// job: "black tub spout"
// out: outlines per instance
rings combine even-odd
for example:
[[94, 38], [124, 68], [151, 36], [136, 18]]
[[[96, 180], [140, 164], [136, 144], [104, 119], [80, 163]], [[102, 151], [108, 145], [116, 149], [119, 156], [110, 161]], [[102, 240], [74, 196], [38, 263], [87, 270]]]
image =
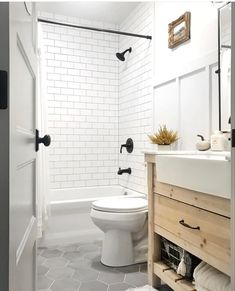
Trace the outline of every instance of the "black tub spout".
[[131, 168], [123, 169], [119, 168], [118, 172], [117, 173], [118, 175], [122, 175], [124, 173], [131, 174]]

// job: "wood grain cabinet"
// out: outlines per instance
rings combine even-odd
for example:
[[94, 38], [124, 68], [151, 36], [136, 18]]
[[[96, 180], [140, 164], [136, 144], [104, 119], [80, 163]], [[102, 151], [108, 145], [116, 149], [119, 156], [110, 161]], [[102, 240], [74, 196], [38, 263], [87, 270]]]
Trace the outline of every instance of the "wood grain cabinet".
[[157, 156], [152, 154], [145, 154], [145, 161], [147, 162], [148, 182], [149, 220], [149, 246], [148, 265], [149, 283], [153, 286], [157, 287], [160, 283], [160, 279], [169, 285], [173, 290], [181, 291], [185, 290], [190, 291], [195, 290], [194, 285], [176, 273], [161, 261], [160, 238], [161, 236], [169, 240], [224, 273], [230, 276], [230, 200], [191, 190], [159, 182], [155, 170], [155, 165], [157, 162]]

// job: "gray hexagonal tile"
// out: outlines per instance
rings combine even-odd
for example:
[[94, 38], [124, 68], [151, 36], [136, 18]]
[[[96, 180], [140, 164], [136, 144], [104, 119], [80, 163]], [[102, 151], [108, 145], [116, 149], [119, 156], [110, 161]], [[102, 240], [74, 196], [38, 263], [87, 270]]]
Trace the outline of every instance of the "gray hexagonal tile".
[[98, 280], [105, 283], [110, 284], [115, 283], [119, 283], [124, 281], [125, 274], [123, 273], [118, 272], [118, 271], [110, 269], [112, 270], [108, 271], [102, 272], [99, 274]]
[[62, 246], [58, 246], [58, 249], [64, 252], [70, 252], [77, 251], [80, 246], [81, 245], [77, 243], [75, 244], [64, 245]]
[[73, 279], [83, 282], [95, 280], [98, 278], [99, 273], [94, 270], [91, 269], [86, 267], [80, 266], [81, 267], [77, 267], [73, 276]]
[[92, 260], [90, 260], [90, 267], [95, 270], [98, 271], [109, 271], [110, 269], [110, 267], [103, 265], [100, 261], [100, 257], [99, 257], [97, 258], [96, 258]]
[[108, 287], [107, 285], [101, 282], [95, 281], [92, 281], [88, 282], [82, 283], [79, 289], [79, 291], [107, 291], [107, 287]]
[[62, 253], [60, 250], [56, 249], [48, 249], [44, 250], [41, 254], [41, 256], [45, 257], [46, 258], [59, 257], [63, 254]]
[[58, 280], [56, 280], [52, 285], [51, 287], [52, 291], [77, 291], [80, 284], [81, 283], [70, 278], [66, 278], [68, 279]]
[[70, 252], [65, 252], [63, 255], [63, 257], [71, 261], [75, 260], [79, 258], [82, 258], [84, 254], [82, 252], [78, 251], [72, 251]]
[[56, 279], [63, 279], [67, 278], [72, 277], [73, 273], [74, 275], [74, 270], [70, 268], [66, 267], [62, 267], [58, 268], [51, 268], [47, 274], [46, 276], [49, 278]]
[[85, 244], [79, 247], [79, 251], [83, 252], [84, 253], [95, 252], [100, 251], [101, 247], [100, 247], [95, 244]]
[[38, 266], [37, 267], [37, 274], [40, 275], [45, 275], [49, 270], [49, 268], [45, 266], [41, 265], [40, 265]]
[[94, 260], [98, 257], [99, 259], [101, 256], [101, 251], [95, 251], [91, 252], [86, 252], [88, 253], [84, 252], [83, 256], [85, 256], [83, 257], [90, 260]]
[[125, 281], [125, 282], [129, 284], [137, 287], [146, 285], [148, 282], [147, 278], [147, 274], [146, 274], [139, 272], [135, 272], [137, 273], [132, 273], [126, 274]]
[[79, 258], [75, 259], [68, 264], [67, 266], [74, 269], [80, 268], [81, 266], [89, 268], [90, 266], [90, 261], [88, 259], [82, 258]]
[[139, 272], [140, 266], [137, 264], [135, 265], [126, 266], [122, 267], [118, 267], [116, 268], [119, 272], [128, 273], [134, 273]]
[[38, 291], [119, 291], [123, 291], [132, 288], [146, 285], [147, 281], [147, 277], [146, 273], [147, 269], [146, 264], [141, 264], [118, 268], [112, 268], [104, 265], [100, 262], [101, 254], [101, 240], [93, 243], [81, 243], [43, 248], [38, 251], [38, 258], [37, 262], [38, 266]]
[[37, 286], [38, 290], [47, 289], [50, 287], [53, 282], [53, 280], [46, 277], [47, 276], [41, 275], [37, 277]]
[[133, 287], [133, 286], [130, 285], [126, 283], [116, 283], [118, 284], [113, 284], [109, 286], [108, 291], [123, 291]]
[[63, 267], [69, 263], [69, 262], [66, 258], [62, 257], [53, 257], [55, 258], [50, 258], [45, 260], [43, 263], [44, 266], [45, 264], [45, 266], [53, 268], [54, 267]]

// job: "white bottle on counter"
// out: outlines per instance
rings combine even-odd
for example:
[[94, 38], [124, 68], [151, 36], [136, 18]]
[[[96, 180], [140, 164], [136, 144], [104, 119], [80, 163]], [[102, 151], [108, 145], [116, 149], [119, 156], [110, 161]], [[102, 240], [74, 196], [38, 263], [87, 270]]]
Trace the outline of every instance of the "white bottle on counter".
[[214, 151], [224, 151], [225, 149], [225, 138], [221, 131], [215, 131], [214, 134], [211, 135], [211, 150]]

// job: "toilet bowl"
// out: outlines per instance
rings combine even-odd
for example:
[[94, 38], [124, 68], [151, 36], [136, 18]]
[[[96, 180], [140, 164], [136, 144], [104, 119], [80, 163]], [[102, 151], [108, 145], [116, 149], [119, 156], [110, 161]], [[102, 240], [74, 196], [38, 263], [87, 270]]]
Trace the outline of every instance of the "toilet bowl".
[[91, 213], [91, 217], [95, 225], [101, 229], [104, 233], [104, 238], [102, 248], [101, 262], [105, 265], [114, 267], [131, 265], [142, 262], [146, 262], [147, 258], [147, 200], [143, 198], [138, 198], [132, 197], [130, 198], [124, 197], [118, 198], [108, 198], [95, 201], [92, 205]]

